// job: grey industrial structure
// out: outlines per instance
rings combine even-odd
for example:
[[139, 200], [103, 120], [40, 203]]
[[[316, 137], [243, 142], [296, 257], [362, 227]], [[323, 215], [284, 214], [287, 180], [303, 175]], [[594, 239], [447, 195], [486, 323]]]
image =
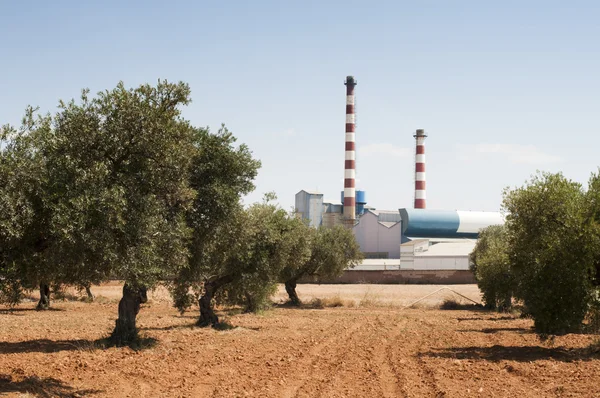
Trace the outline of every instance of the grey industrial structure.
[[452, 283], [473, 282], [473, 277], [469, 269], [469, 255], [473, 249], [480, 230], [491, 225], [501, 224], [505, 221], [499, 212], [426, 210], [425, 139], [427, 135], [423, 129], [416, 130], [415, 165], [414, 207], [388, 211], [380, 210], [368, 205], [365, 192], [355, 188], [356, 167], [355, 146], [357, 134], [355, 122], [355, 92], [356, 80], [351, 75], [346, 78], [346, 117], [345, 142], [344, 184], [340, 202], [326, 201], [321, 193], [302, 190], [295, 195], [295, 209], [297, 216], [304, 219], [315, 228], [342, 225], [351, 228], [364, 255], [365, 259], [360, 265], [347, 272], [337, 281], [348, 282], [433, 283], [437, 282]]

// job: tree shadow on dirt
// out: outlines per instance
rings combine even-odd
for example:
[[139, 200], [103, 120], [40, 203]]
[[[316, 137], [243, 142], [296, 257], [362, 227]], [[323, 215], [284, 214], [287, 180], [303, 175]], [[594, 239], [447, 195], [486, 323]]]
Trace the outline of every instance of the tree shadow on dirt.
[[175, 318], [188, 319], [196, 319], [196, 321], [199, 317], [199, 315], [183, 315], [179, 314], [174, 316]]
[[475, 321], [479, 320], [486, 321], [502, 321], [517, 320], [520, 318], [517, 316], [501, 316], [499, 317], [461, 317], [455, 318], [459, 321]]
[[99, 348], [97, 342], [88, 340], [62, 340], [36, 339], [38, 340], [33, 340], [17, 342], [0, 342], [0, 353], [31, 353], [33, 352], [48, 353], [63, 351], [86, 350]]
[[[273, 303], [273, 308], [280, 309], [286, 309], [309, 310], [320, 310], [330, 308], [336, 308], [349, 307], [343, 302], [338, 300], [337, 298], [333, 299], [326, 299], [316, 298], [307, 302], [303, 302], [299, 305], [296, 305], [288, 301], [281, 303]], [[357, 305], [353, 305], [352, 307]]]
[[43, 310], [39, 310], [35, 308], [17, 308], [9, 309], [11, 308], [0, 309], [0, 314], [13, 314], [17, 313], [33, 311], [42, 313], [47, 312], [63, 312], [67, 310], [60, 308], [58, 308], [51, 307]]
[[192, 329], [197, 326], [194, 322], [189, 324], [173, 325], [158, 327], [140, 327], [139, 330], [144, 331], [165, 331], [181, 329]]
[[561, 347], [550, 348], [535, 346], [513, 346], [509, 347], [503, 346], [495, 345], [491, 347], [479, 347], [475, 346], [465, 347], [457, 347], [442, 349], [437, 349], [419, 354], [422, 357], [458, 359], [483, 360], [494, 362], [509, 360], [521, 362], [527, 362], [551, 359], [562, 362], [587, 361], [600, 358], [600, 351], [597, 345], [591, 345], [587, 347], [569, 349]]
[[[17, 342], [0, 342], [0, 353], [4, 354], [29, 353], [52, 353], [64, 351], [90, 351], [107, 349], [114, 346], [108, 337], [96, 340], [57, 340], [41, 339]], [[157, 339], [150, 337], [139, 337], [128, 346], [136, 351], [155, 347], [159, 343]]]
[[476, 312], [491, 312], [480, 304], [468, 303], [464, 303], [458, 302], [454, 300], [444, 300], [439, 307], [440, 310], [464, 310]]
[[35, 376], [26, 377], [18, 381], [13, 381], [12, 375], [0, 375], [0, 395], [8, 393], [31, 394], [43, 398], [59, 397], [60, 398], [90, 396], [102, 392], [101, 390], [86, 389], [82, 390], [78, 390], [57, 379], [51, 378], [47, 378], [41, 379]]
[[476, 332], [488, 334], [492, 334], [505, 331], [508, 332], [512, 332], [522, 334], [534, 333], [533, 328], [510, 327], [500, 327], [496, 328], [492, 328], [474, 329], [463, 329], [458, 332]]

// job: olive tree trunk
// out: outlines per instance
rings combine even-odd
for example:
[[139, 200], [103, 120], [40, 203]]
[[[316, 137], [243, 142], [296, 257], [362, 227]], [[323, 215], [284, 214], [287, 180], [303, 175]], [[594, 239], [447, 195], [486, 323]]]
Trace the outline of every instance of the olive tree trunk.
[[244, 310], [245, 313], [254, 313], [258, 311], [258, 304], [256, 299], [253, 295], [248, 292], [245, 293], [246, 303], [246, 307]]
[[217, 325], [219, 321], [218, 317], [215, 313], [212, 305], [212, 301], [219, 288], [233, 281], [233, 275], [225, 275], [214, 280], [205, 282], [204, 287], [204, 291], [199, 300], [200, 313], [200, 317], [197, 323], [198, 326], [204, 327]]
[[86, 293], [89, 301], [93, 302], [95, 300], [95, 296], [93, 294], [91, 290], [91, 286], [90, 285], [86, 285], [85, 288]]
[[138, 331], [136, 325], [136, 317], [139, 312], [141, 303], [147, 303], [147, 295], [145, 287], [134, 288], [126, 283], [123, 288], [123, 296], [119, 303], [118, 310], [118, 318], [116, 322], [115, 328], [111, 336], [112, 343], [118, 346], [128, 345], [136, 340]]
[[36, 308], [39, 310], [45, 310], [49, 308], [50, 306], [50, 289], [49, 285], [43, 282], [41, 282], [39, 288], [40, 294], [40, 298]]
[[299, 306], [303, 304], [302, 303], [298, 296], [296, 290], [298, 277], [285, 282], [285, 288], [290, 300], [290, 304], [295, 306]]

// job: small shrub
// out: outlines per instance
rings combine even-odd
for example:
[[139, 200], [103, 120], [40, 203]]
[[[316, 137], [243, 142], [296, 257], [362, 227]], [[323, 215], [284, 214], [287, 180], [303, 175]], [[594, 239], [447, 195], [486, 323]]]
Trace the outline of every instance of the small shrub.
[[312, 308], [321, 309], [325, 308], [325, 306], [322, 298], [314, 298], [309, 302], [308, 306]]
[[472, 303], [462, 303], [452, 298], [450, 299], [445, 299], [442, 303], [439, 308], [442, 310], [470, 310], [481, 309], [484, 307], [480, 305]]
[[[592, 275], [599, 250], [598, 229], [590, 219], [589, 212], [599, 214], [597, 209], [589, 209], [590, 202], [581, 184], [567, 179], [561, 174], [539, 173], [525, 186], [505, 193], [503, 203], [506, 214], [506, 227], [508, 239], [510, 270], [517, 284], [516, 295], [522, 301], [533, 318], [535, 331], [541, 335], [558, 335], [580, 331], [593, 299]], [[600, 198], [600, 184], [597, 193]], [[594, 193], [591, 185], [589, 192]]]
[[[586, 319], [584, 329], [585, 332], [591, 334], [600, 334], [600, 302], [596, 298], [590, 306]], [[598, 341], [600, 344], [600, 339]]]
[[325, 308], [326, 307], [342, 307], [344, 306], [344, 302], [339, 295], [323, 299]]
[[13, 282], [0, 285], [0, 303], [8, 305], [11, 308], [19, 304], [23, 300], [25, 296], [22, 288], [18, 282]]
[[478, 286], [482, 293], [484, 303], [487, 308], [504, 312], [510, 310], [512, 303], [512, 299], [514, 287], [514, 278], [513, 278], [508, 255], [508, 244], [505, 226], [495, 225], [482, 230], [475, 248], [470, 256], [471, 264], [470, 268], [474, 273]]
[[445, 310], [455, 310], [460, 309], [461, 305], [459, 302], [454, 299], [445, 299], [441, 305], [440, 304], [440, 309]]

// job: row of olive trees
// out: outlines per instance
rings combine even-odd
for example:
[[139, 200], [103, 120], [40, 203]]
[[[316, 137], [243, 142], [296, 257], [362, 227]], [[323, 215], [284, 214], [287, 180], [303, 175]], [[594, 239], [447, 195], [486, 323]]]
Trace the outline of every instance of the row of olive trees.
[[521, 301], [527, 313], [533, 317], [536, 331], [541, 334], [562, 334], [580, 330], [585, 319], [592, 309], [597, 307], [597, 280], [600, 261], [600, 174], [592, 174], [587, 190], [580, 184], [567, 179], [561, 174], [539, 173], [525, 186], [504, 192], [503, 209], [506, 215], [506, 224], [502, 226], [492, 226], [482, 231], [475, 249], [471, 255], [472, 266], [485, 303], [488, 307], [501, 310], [509, 309], [513, 298]]
[[23, 290], [40, 288], [39, 310], [50, 306], [50, 286], [61, 285], [88, 286], [112, 278], [123, 279], [125, 283], [113, 337], [116, 343], [124, 344], [136, 338], [136, 317], [148, 289], [176, 275], [172, 290], [180, 306], [187, 288], [194, 286], [200, 290], [200, 324], [209, 325], [218, 322], [211, 304], [217, 293], [230, 298], [244, 296], [249, 303], [281, 277], [284, 265], [300, 270], [313, 252], [301, 243], [317, 232], [305, 232], [300, 222], [267, 201], [244, 209], [239, 198], [254, 189], [253, 181], [260, 166], [245, 145], [236, 146], [234, 136], [223, 127], [216, 133], [194, 126], [181, 116], [181, 107], [191, 102], [189, 86], [159, 81], [156, 86], [145, 85], [129, 90], [123, 84], [92, 97], [84, 89], [80, 101], [60, 102], [57, 114], [39, 115], [35, 109], [28, 107], [20, 129], [4, 125], [0, 132], [0, 297], [18, 303]]
[[198, 300], [201, 315], [198, 324], [204, 326], [219, 323], [213, 307], [215, 301], [232, 304], [244, 305], [247, 312], [253, 312], [266, 308], [279, 283], [284, 283], [292, 305], [299, 306], [301, 302], [295, 290], [298, 281], [303, 277], [317, 277], [321, 279], [328, 279], [341, 275], [345, 269], [355, 266], [362, 258], [359, 246], [350, 230], [342, 226], [315, 229], [308, 226], [302, 220], [289, 216], [285, 211], [270, 203], [267, 199], [263, 204], [256, 204], [241, 212], [214, 232], [215, 239], [202, 249], [197, 258], [190, 266], [182, 269], [171, 286], [175, 306], [182, 313]]

